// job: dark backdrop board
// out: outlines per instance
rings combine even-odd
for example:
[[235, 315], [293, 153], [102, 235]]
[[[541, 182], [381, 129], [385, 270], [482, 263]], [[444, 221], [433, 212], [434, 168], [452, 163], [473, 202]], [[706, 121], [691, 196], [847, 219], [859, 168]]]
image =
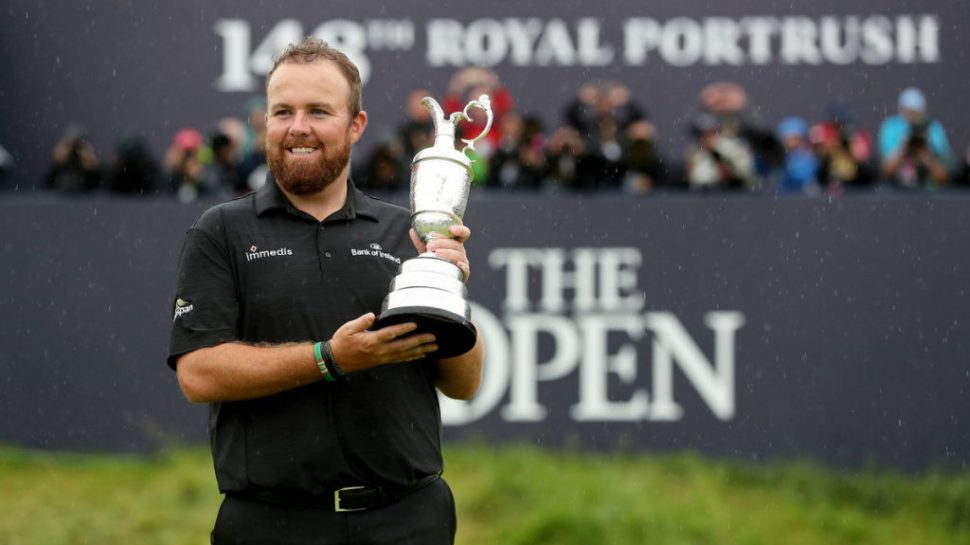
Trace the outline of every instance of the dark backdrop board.
[[[539, 445], [644, 451], [697, 450], [708, 454], [759, 460], [807, 458], [847, 467], [874, 464], [913, 469], [942, 465], [964, 468], [970, 454], [967, 396], [970, 390], [965, 329], [970, 320], [967, 290], [970, 200], [961, 196], [926, 198], [869, 197], [835, 201], [732, 198], [631, 200], [607, 196], [587, 198], [473, 195], [466, 219], [475, 231], [469, 246], [474, 272], [469, 286], [477, 322], [487, 338], [487, 373], [481, 393], [471, 403], [443, 403], [446, 438], [533, 442]], [[183, 234], [203, 208], [167, 202], [105, 201], [19, 202], [0, 203], [2, 290], [0, 294], [0, 442], [52, 449], [150, 451], [168, 444], [205, 441], [205, 408], [186, 402], [164, 361], [170, 324], [174, 271]]]
[[521, 112], [539, 114], [549, 130], [561, 124], [561, 110], [582, 83], [594, 79], [617, 79], [630, 85], [635, 100], [648, 109], [657, 126], [661, 150], [671, 160], [681, 159], [686, 139], [686, 124], [700, 89], [714, 80], [737, 80], [749, 90], [753, 116], [770, 129], [786, 114], [818, 120], [828, 102], [840, 96], [854, 105], [861, 124], [874, 132], [883, 117], [895, 111], [898, 91], [911, 84], [926, 90], [932, 114], [945, 121], [954, 149], [963, 150], [970, 138], [970, 119], [963, 109], [970, 87], [966, 71], [970, 31], [970, 4], [959, 0], [863, 0], [851, 3], [830, 0], [802, 3], [745, 0], [727, 3], [706, 1], [652, 2], [613, 0], [591, 6], [586, 2], [382, 2], [244, 2], [92, 3], [11, 0], [0, 13], [0, 142], [17, 160], [17, 175], [2, 182], [8, 189], [38, 186], [56, 139], [72, 121], [85, 125], [99, 153], [109, 161], [116, 142], [127, 133], [143, 133], [159, 156], [180, 126], [208, 129], [225, 116], [244, 116], [244, 104], [261, 91], [270, 58], [287, 42], [313, 32], [343, 46], [366, 71], [365, 102], [372, 123], [362, 144], [365, 149], [382, 140], [403, 117], [406, 95], [421, 86], [440, 98], [451, 75], [462, 65], [493, 66], [512, 93]]

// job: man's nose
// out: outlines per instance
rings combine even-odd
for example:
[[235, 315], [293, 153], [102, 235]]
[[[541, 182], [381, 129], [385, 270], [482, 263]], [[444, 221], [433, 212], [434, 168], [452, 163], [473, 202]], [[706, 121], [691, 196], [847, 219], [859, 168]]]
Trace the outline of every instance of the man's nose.
[[294, 114], [292, 122], [289, 129], [289, 133], [303, 135], [309, 133], [309, 120], [307, 114], [301, 111], [299, 111]]

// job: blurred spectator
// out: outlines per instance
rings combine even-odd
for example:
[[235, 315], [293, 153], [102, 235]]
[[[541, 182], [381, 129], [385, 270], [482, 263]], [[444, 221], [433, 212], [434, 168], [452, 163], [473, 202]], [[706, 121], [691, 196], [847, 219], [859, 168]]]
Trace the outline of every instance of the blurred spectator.
[[847, 102], [835, 101], [827, 107], [826, 119], [811, 127], [809, 134], [818, 162], [817, 178], [820, 185], [830, 194], [840, 194], [846, 188], [861, 188], [873, 183], [875, 179], [872, 165], [873, 153], [873, 142], [871, 134], [855, 124], [855, 117]]
[[811, 148], [808, 138], [808, 125], [803, 119], [796, 117], [788, 117], [781, 121], [776, 130], [778, 140], [784, 152], [781, 170], [777, 185], [777, 192], [785, 194], [814, 194], [818, 192], [817, 176], [818, 162]]
[[362, 172], [354, 177], [354, 181], [363, 189], [382, 191], [398, 191], [408, 187], [407, 182], [409, 181], [407, 174], [410, 160], [406, 165], [403, 161], [403, 156], [400, 150], [400, 141], [391, 141], [380, 144], [374, 148], [365, 162]]
[[121, 140], [117, 147], [116, 154], [108, 179], [109, 188], [111, 192], [125, 194], [151, 194], [157, 186], [158, 170], [158, 164], [149, 152], [144, 138], [138, 135], [131, 135]]
[[713, 115], [717, 120], [721, 135], [743, 141], [754, 161], [754, 171], [761, 176], [768, 173], [768, 165], [777, 163], [781, 155], [781, 151], [771, 130], [764, 128], [754, 119], [747, 93], [741, 85], [733, 82], [715, 82], [704, 87], [699, 96], [699, 110]]
[[750, 189], [755, 186], [754, 158], [746, 143], [732, 132], [722, 133], [719, 119], [709, 112], [701, 111], [695, 115], [691, 127], [695, 142], [688, 150], [686, 160], [686, 177], [691, 190]]
[[942, 124], [938, 121], [927, 116], [927, 104], [924, 94], [917, 88], [911, 87], [902, 91], [898, 100], [899, 113], [884, 120], [879, 131], [879, 148], [882, 161], [882, 174], [898, 187], [907, 188], [932, 187], [947, 184], [949, 177], [948, 168], [951, 152]]
[[238, 169], [245, 190], [255, 190], [262, 186], [265, 181], [268, 170], [265, 151], [266, 131], [266, 119], [265, 100], [261, 97], [255, 97], [247, 103], [247, 110], [248, 114], [245, 134], [240, 152], [240, 157]]
[[408, 165], [416, 153], [430, 146], [434, 139], [434, 126], [431, 113], [421, 102], [423, 98], [432, 96], [428, 89], [420, 88], [412, 91], [408, 97], [406, 107], [407, 119], [396, 129], [396, 137], [400, 144], [400, 159]]
[[228, 138], [232, 145], [232, 151], [234, 155], [233, 161], [238, 161], [246, 136], [247, 130], [247, 125], [241, 120], [235, 117], [226, 117], [219, 120], [213, 133], [219, 133]]
[[565, 108], [564, 113], [567, 124], [575, 129], [584, 140], [585, 158], [592, 175], [593, 179], [582, 185], [592, 187], [618, 187], [622, 183], [626, 168], [624, 161], [624, 137], [627, 130], [633, 123], [645, 119], [644, 110], [632, 101], [630, 91], [623, 83], [612, 81], [603, 83], [595, 82], [587, 82], [580, 87], [576, 96]]
[[237, 142], [227, 134], [218, 130], [209, 137], [209, 146], [212, 156], [211, 161], [205, 165], [203, 177], [204, 194], [224, 198], [247, 192], [248, 188], [241, 175], [237, 161]]
[[597, 144], [605, 140], [615, 140], [618, 133], [622, 133], [633, 123], [646, 118], [644, 110], [632, 100], [628, 87], [621, 82], [611, 81], [602, 83], [593, 81], [582, 84], [576, 95], [566, 107], [564, 113], [567, 123], [576, 129], [588, 143]]
[[432, 95], [426, 88], [416, 88], [409, 93], [405, 109], [406, 119], [395, 128], [394, 132], [375, 148], [365, 161], [361, 170], [355, 176], [355, 181], [363, 188], [388, 191], [402, 190], [409, 187], [411, 161], [418, 152], [430, 146], [434, 139], [434, 125], [431, 112], [422, 104], [422, 99]]
[[588, 190], [595, 187], [596, 177], [599, 171], [599, 163], [588, 154], [583, 140], [577, 130], [570, 126], [564, 126], [553, 132], [549, 139], [547, 150], [547, 177], [543, 184], [547, 188], [552, 190], [563, 189], [575, 191], [580, 190]]
[[[446, 114], [464, 110], [467, 103], [478, 98], [481, 94], [487, 94], [490, 98], [490, 103], [493, 114], [493, 127], [482, 141], [475, 146], [478, 153], [488, 159], [497, 148], [502, 136], [500, 124], [505, 114], [514, 109], [514, 100], [508, 89], [504, 87], [496, 73], [489, 69], [478, 67], [466, 67], [455, 73], [451, 79], [441, 106]], [[479, 109], [468, 111], [473, 120], [460, 123], [456, 135], [461, 138], [470, 139], [479, 135], [485, 127], [486, 117]]]
[[492, 157], [489, 171], [488, 186], [522, 189], [534, 189], [538, 187], [545, 176], [546, 168], [546, 157], [545, 142], [541, 122], [534, 118], [525, 121], [516, 111], [509, 111], [502, 119], [500, 129], [502, 136], [497, 149]]
[[53, 150], [53, 160], [46, 179], [48, 188], [64, 192], [74, 193], [88, 191], [96, 188], [101, 181], [101, 173], [100, 162], [82, 127], [76, 124], [71, 124], [66, 129], [62, 137], [56, 144]]
[[645, 120], [641, 119], [630, 124], [626, 131], [624, 142], [624, 150], [623, 161], [627, 170], [624, 182], [624, 186], [627, 191], [637, 194], [646, 194], [658, 184], [662, 169], [662, 162], [656, 147], [654, 136], [655, 130], [653, 125]]
[[203, 143], [203, 137], [197, 130], [190, 128], [183, 128], [177, 132], [165, 156], [165, 165], [168, 175], [171, 192], [182, 202], [193, 202], [206, 191], [203, 184], [204, 166], [197, 156]]
[[266, 106], [265, 98], [261, 96], [256, 96], [247, 101], [245, 106], [246, 116], [246, 121], [244, 125], [244, 132], [239, 151], [242, 158], [258, 150], [264, 149], [265, 144]]

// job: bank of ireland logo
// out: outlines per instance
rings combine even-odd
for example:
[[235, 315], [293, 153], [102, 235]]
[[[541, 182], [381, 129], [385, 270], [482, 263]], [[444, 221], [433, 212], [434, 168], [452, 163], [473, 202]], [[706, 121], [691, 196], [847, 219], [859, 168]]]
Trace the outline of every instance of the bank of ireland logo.
[[354, 249], [350, 250], [352, 256], [363, 256], [378, 257], [389, 260], [400, 265], [401, 259], [385, 251], [381, 245], [376, 242], [370, 243], [368, 248]]
[[174, 314], [173, 318], [173, 322], [181, 316], [188, 313], [192, 311], [194, 307], [191, 303], [179, 297], [176, 301]]

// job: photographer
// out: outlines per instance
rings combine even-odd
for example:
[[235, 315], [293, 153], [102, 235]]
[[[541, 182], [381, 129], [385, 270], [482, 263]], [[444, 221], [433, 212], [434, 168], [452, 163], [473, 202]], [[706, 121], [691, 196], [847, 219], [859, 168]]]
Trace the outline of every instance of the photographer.
[[169, 181], [170, 190], [181, 202], [193, 202], [204, 192], [204, 183], [205, 165], [199, 160], [198, 153], [203, 144], [203, 138], [200, 132], [191, 128], [183, 128], [177, 132], [165, 155], [165, 165]]
[[909, 189], [937, 187], [948, 184], [950, 176], [949, 170], [950, 148], [942, 124], [938, 121], [927, 116], [927, 106], [925, 97], [919, 89], [911, 87], [904, 90], [898, 98], [899, 114], [888, 118], [882, 123], [879, 133], [879, 145], [882, 158], [882, 174], [896, 186]]
[[729, 132], [723, 132], [720, 120], [710, 112], [700, 111], [693, 118], [690, 131], [696, 142], [688, 149], [686, 160], [686, 177], [690, 189], [694, 191], [704, 191], [730, 189], [753, 189], [756, 184], [753, 155], [745, 141]]
[[69, 193], [79, 193], [96, 189], [101, 180], [101, 169], [100, 162], [82, 127], [72, 123], [65, 130], [64, 134], [55, 146], [52, 155], [52, 164], [46, 177], [46, 184], [48, 188], [58, 191]]

